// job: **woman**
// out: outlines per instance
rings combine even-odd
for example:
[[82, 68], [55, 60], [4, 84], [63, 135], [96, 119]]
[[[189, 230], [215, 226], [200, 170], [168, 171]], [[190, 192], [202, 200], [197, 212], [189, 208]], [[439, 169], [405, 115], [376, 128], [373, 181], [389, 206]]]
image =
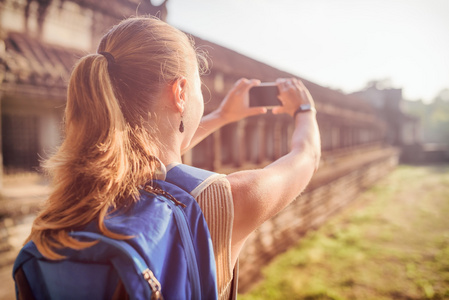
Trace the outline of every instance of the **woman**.
[[[124, 238], [108, 230], [103, 223], [109, 209], [125, 207], [139, 200], [139, 186], [158, 176], [159, 160], [168, 168], [180, 163], [182, 154], [223, 125], [254, 115], [266, 113], [266, 108], [248, 108], [248, 92], [251, 87], [260, 84], [258, 80], [239, 79], [217, 110], [202, 118], [204, 108], [199, 70], [203, 67], [204, 57], [195, 51], [192, 41], [183, 33], [167, 24], [154, 18], [130, 18], [112, 28], [102, 39], [97, 53], [81, 58], [74, 69], [68, 87], [68, 98], [65, 116], [66, 138], [58, 151], [45, 165], [53, 179], [54, 189], [43, 210], [35, 220], [29, 240], [33, 240], [41, 253], [49, 258], [61, 258], [54, 250], [63, 247], [82, 248], [87, 246], [69, 237], [68, 230], [82, 227], [98, 217], [101, 233], [113, 238]], [[295, 126], [290, 152], [263, 169], [243, 171], [219, 177], [196, 198], [205, 216], [212, 238], [217, 268], [218, 290], [221, 299], [229, 298], [234, 267], [244, 242], [252, 231], [287, 205], [301, 193], [317, 168], [320, 156], [319, 132], [316, 121], [313, 99], [302, 83], [296, 79], [279, 79], [277, 83], [283, 105], [272, 110], [274, 114], [286, 113], [294, 117]], [[299, 110], [303, 104], [311, 105], [312, 109]]]

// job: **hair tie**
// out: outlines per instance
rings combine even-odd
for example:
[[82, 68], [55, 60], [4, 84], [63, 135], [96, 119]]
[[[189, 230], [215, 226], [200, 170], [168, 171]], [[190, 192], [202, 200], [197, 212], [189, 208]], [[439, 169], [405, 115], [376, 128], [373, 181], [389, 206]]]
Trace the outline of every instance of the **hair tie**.
[[107, 60], [108, 61], [108, 65], [109, 67], [116, 63], [114, 56], [111, 53], [107, 52], [99, 52], [99, 54], [104, 56]]

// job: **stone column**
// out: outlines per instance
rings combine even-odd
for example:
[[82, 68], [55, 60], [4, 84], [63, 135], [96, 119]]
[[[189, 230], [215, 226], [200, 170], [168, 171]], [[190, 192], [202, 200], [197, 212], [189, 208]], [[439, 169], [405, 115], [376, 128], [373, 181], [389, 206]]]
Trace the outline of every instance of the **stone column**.
[[258, 119], [257, 126], [258, 148], [258, 153], [256, 163], [263, 163], [266, 157], [266, 145], [265, 124], [266, 122], [265, 118], [261, 117]]
[[274, 150], [273, 148], [274, 160], [275, 160], [281, 157], [282, 153], [282, 141], [283, 143], [282, 134], [282, 125], [281, 120], [278, 120], [274, 119], [273, 122], [273, 137], [274, 139], [273, 144]]
[[222, 161], [221, 149], [222, 145], [221, 144], [221, 132], [222, 131], [218, 130], [212, 134], [213, 138], [213, 166], [212, 166], [214, 171], [219, 171], [221, 168], [222, 164], [221, 159]]
[[245, 162], [246, 145], [245, 144], [245, 130], [246, 120], [242, 120], [237, 123], [236, 130], [236, 144], [235, 151], [234, 163], [236, 167], [241, 167]]
[[332, 148], [333, 150], [341, 148], [341, 128], [339, 127], [333, 127], [332, 130]]

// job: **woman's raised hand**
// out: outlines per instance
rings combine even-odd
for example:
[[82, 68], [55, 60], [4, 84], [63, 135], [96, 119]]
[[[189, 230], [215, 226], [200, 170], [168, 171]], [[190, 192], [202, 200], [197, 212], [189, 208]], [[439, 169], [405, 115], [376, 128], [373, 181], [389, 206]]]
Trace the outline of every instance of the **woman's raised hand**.
[[293, 116], [295, 112], [301, 105], [305, 104], [309, 104], [314, 108], [314, 102], [312, 97], [308, 90], [301, 81], [296, 78], [292, 78], [288, 79], [278, 79], [276, 82], [278, 86], [280, 94], [278, 98], [282, 103], [284, 105], [277, 107], [273, 108], [273, 113], [276, 114], [286, 113]]
[[233, 87], [228, 93], [222, 102], [217, 110], [221, 117], [225, 119], [227, 122], [231, 122], [238, 121], [244, 118], [255, 115], [267, 113], [267, 109], [263, 107], [249, 107], [249, 89], [260, 84], [260, 80], [250, 80], [243, 78], [235, 83]]

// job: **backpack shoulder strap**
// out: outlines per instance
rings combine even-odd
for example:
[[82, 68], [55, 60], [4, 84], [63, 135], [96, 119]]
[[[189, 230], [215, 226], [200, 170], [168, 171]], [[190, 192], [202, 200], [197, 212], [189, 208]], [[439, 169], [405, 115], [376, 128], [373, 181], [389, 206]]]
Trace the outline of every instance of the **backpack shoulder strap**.
[[219, 178], [226, 176], [224, 175], [213, 172], [182, 164], [178, 164], [172, 168], [167, 172], [166, 181], [175, 185], [179, 187], [190, 194], [195, 198], [206, 188], [216, 180]]

